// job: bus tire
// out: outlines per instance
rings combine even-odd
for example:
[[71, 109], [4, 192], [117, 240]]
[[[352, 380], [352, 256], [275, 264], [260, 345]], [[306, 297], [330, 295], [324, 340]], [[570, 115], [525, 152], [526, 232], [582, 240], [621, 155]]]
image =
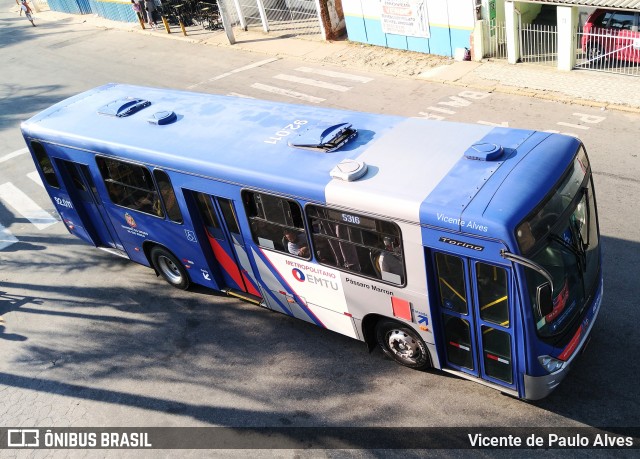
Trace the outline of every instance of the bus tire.
[[154, 246], [150, 252], [150, 256], [152, 264], [155, 270], [172, 286], [182, 290], [185, 290], [189, 288], [190, 282], [188, 274], [182, 263], [170, 252], [162, 247], [158, 246]]
[[421, 370], [432, 367], [429, 352], [424, 342], [418, 334], [412, 329], [396, 321], [388, 320], [382, 320], [376, 326], [376, 338], [384, 353], [386, 355], [400, 364], [410, 368]]

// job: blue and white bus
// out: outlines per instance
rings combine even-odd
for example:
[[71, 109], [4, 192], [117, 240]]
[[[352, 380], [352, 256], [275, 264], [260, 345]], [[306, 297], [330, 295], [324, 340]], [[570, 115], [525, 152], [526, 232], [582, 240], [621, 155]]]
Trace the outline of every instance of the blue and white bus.
[[370, 350], [379, 345], [387, 356], [406, 366], [419, 369], [434, 367], [489, 386], [513, 396], [531, 400], [544, 398], [561, 382], [589, 339], [602, 299], [601, 253], [596, 201], [590, 164], [582, 143], [576, 138], [542, 132], [372, 114], [134, 86], [111, 84], [77, 95], [55, 105], [23, 123], [22, 132], [51, 199], [70, 233], [94, 246], [152, 268], [170, 284], [183, 290], [197, 283], [365, 342]]

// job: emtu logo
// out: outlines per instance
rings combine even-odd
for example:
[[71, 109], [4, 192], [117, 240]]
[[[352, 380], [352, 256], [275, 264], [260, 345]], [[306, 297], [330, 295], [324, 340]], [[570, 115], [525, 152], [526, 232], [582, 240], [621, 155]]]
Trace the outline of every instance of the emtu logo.
[[303, 272], [300, 270], [296, 268], [294, 268], [293, 270], [292, 268], [292, 273], [295, 279], [299, 281], [300, 282], [304, 282], [306, 278]]

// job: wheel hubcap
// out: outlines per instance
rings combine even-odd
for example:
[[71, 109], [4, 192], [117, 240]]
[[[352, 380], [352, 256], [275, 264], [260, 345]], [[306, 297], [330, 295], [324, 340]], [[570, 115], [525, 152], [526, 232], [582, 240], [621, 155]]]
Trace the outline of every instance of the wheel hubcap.
[[181, 282], [182, 278], [180, 271], [178, 267], [173, 261], [163, 255], [158, 258], [158, 263], [161, 270], [164, 275], [173, 283], [177, 284]]
[[420, 355], [421, 352], [418, 341], [406, 333], [400, 330], [393, 330], [389, 332], [387, 340], [389, 347], [396, 356], [403, 360], [415, 363]]

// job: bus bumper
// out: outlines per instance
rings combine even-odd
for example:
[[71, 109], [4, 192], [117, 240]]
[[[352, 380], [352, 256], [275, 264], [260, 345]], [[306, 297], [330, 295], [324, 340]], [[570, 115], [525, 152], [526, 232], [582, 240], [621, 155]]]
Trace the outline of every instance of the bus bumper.
[[[566, 362], [562, 369], [550, 374], [542, 376], [532, 376], [525, 374], [524, 377], [524, 399], [529, 400], [539, 400], [549, 395], [560, 383], [567, 375], [572, 365], [574, 359], [572, 358], [570, 361]], [[576, 352], [575, 357], [580, 352]]]
[[560, 383], [567, 375], [575, 360], [586, 348], [591, 336], [591, 331], [598, 315], [602, 299], [603, 285], [600, 280], [600, 287], [590, 311], [583, 322], [586, 330], [583, 334], [579, 344], [569, 359], [564, 364], [560, 370], [543, 376], [536, 376], [524, 375], [524, 399], [529, 400], [538, 400], [543, 398], [550, 394]]

